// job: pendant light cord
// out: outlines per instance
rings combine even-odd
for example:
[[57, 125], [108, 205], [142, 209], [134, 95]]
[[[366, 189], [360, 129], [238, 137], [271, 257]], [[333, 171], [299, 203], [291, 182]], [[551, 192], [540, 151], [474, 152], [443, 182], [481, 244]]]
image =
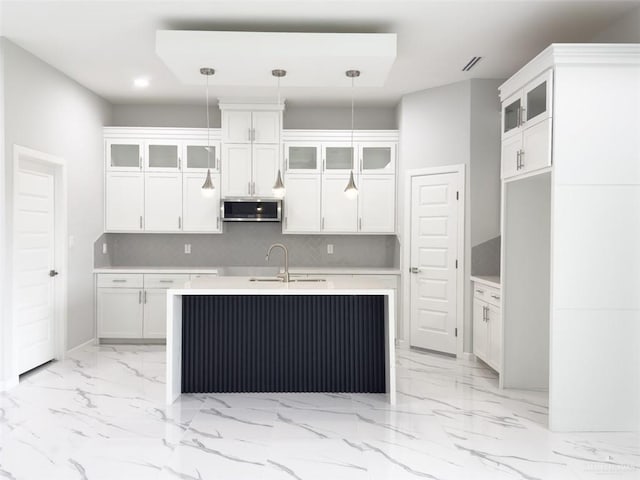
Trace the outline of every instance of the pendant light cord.
[[210, 120], [209, 115], [210, 117], [209, 110], [209, 75], [206, 75], [206, 111], [207, 133], [207, 162], [208, 170], [210, 167], [210, 155], [211, 151], [210, 138]]
[[353, 163], [355, 159], [354, 144], [354, 84], [355, 78], [351, 76], [351, 142], [352, 164], [352, 172], [353, 170]]

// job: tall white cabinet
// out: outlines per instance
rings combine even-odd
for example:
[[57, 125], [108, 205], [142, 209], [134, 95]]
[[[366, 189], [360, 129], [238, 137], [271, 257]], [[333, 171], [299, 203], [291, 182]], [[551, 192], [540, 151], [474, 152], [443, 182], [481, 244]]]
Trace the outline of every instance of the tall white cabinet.
[[220, 107], [222, 114], [222, 144], [223, 148], [222, 169], [222, 197], [273, 197], [272, 188], [277, 176], [277, 171], [281, 168], [280, 149], [283, 105], [239, 104], [220, 101]]
[[503, 346], [501, 383], [503, 387], [549, 389], [549, 427], [558, 431], [616, 431], [636, 429], [640, 422], [640, 248], [640, 44], [551, 45], [499, 88], [503, 106], [503, 185], [501, 273], [502, 288]]

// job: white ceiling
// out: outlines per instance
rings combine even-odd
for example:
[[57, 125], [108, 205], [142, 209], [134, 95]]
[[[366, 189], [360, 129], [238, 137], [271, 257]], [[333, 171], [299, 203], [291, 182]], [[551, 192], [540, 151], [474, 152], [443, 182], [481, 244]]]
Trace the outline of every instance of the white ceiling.
[[[551, 42], [585, 42], [622, 15], [640, 5], [639, 1], [486, 1], [388, 1], [362, 0], [340, 1], [302, 0], [276, 1], [270, 0], [196, 1], [56, 1], [2, 0], [2, 34], [110, 101], [116, 103], [194, 103], [202, 101], [203, 87], [183, 85], [155, 53], [155, 30], [283, 31], [312, 32], [397, 33], [397, 57], [384, 87], [362, 87], [355, 90], [359, 104], [392, 105], [404, 94], [471, 78], [507, 78]], [[282, 95], [291, 104], [345, 105], [350, 100], [350, 89], [338, 87], [283, 88]], [[217, 97], [274, 96], [273, 87], [214, 86], [210, 93]], [[132, 88], [132, 79], [139, 76], [148, 76], [152, 84], [145, 90]], [[462, 68], [473, 55], [484, 57], [471, 72], [461, 72]]]

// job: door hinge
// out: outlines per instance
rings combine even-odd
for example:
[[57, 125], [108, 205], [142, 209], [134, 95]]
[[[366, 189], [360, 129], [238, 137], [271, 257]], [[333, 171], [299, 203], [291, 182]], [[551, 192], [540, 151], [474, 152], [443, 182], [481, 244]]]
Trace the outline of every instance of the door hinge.
[[458, 269], [458, 260], [456, 260], [455, 263], [455, 268]]
[[459, 200], [459, 191], [456, 191], [456, 200]]
[[458, 329], [456, 326], [455, 331], [455, 337], [459, 336], [458, 335]]

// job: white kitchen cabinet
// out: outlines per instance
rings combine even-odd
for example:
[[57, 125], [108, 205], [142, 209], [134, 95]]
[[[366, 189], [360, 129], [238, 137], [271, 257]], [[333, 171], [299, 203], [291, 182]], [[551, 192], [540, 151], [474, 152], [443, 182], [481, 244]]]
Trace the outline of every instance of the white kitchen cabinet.
[[145, 170], [156, 172], [177, 172], [181, 170], [182, 157], [182, 146], [181, 142], [170, 140], [157, 139], [145, 142]]
[[138, 140], [124, 139], [110, 139], [106, 141], [106, 166], [107, 170], [124, 171], [141, 171], [143, 168], [143, 155], [144, 143]]
[[130, 232], [138, 232], [143, 230], [144, 226], [144, 174], [137, 172], [127, 172], [109, 171], [106, 174], [105, 185], [105, 231]]
[[252, 186], [251, 195], [258, 197], [272, 197], [273, 193], [272, 189], [276, 179], [280, 163], [279, 160], [279, 144], [254, 144], [252, 148], [252, 177], [251, 175]]
[[164, 173], [146, 172], [144, 177], [145, 179], [145, 199], [144, 203], [145, 217], [145, 231], [168, 232], [177, 232], [182, 230], [182, 176], [178, 173]]
[[551, 166], [551, 153], [552, 149], [551, 138], [551, 119], [548, 118], [544, 120], [526, 128], [523, 132], [522, 151], [520, 158], [520, 173], [527, 173], [547, 167]]
[[166, 289], [145, 289], [143, 295], [143, 305], [144, 305], [142, 338], [154, 338], [166, 338]]
[[522, 150], [522, 139], [520, 135], [517, 135], [506, 138], [502, 140], [501, 157], [501, 175], [503, 179], [511, 177], [519, 173], [520, 163], [520, 158]]
[[[344, 191], [349, 179], [349, 175], [333, 175], [335, 176], [324, 175], [322, 179], [322, 206], [321, 231], [325, 232], [346, 233], [357, 232], [358, 222], [358, 198], [351, 199], [346, 196]], [[356, 176], [356, 185], [359, 180]]]
[[358, 231], [365, 233], [395, 233], [395, 175], [360, 175], [357, 186], [359, 190], [358, 199]]
[[316, 174], [300, 175], [299, 173], [285, 176], [285, 184], [286, 192], [284, 202], [284, 210], [283, 233], [312, 233], [321, 231], [321, 176]]
[[395, 166], [396, 150], [395, 143], [372, 143], [359, 143], [358, 146], [359, 171], [364, 174], [393, 174], [395, 171]]
[[251, 175], [252, 163], [252, 146], [249, 142], [245, 144], [223, 144], [221, 172], [222, 192], [222, 197], [232, 196], [245, 197], [251, 195], [252, 179]]
[[97, 330], [99, 338], [142, 338], [143, 332], [143, 304], [142, 302], [143, 290], [139, 288], [97, 288]]
[[212, 174], [211, 176], [214, 187], [213, 197], [207, 197], [203, 196], [201, 187], [205, 180], [205, 172], [199, 173], [183, 173], [182, 180], [183, 187], [182, 188], [182, 227], [184, 232], [205, 233], [221, 233], [220, 206], [220, 174]]
[[271, 144], [280, 142], [281, 116], [281, 111], [272, 111], [266, 110], [262, 111], [240, 110], [228, 110], [222, 107], [222, 139], [223, 143], [264, 143]]
[[348, 142], [333, 142], [329, 143], [323, 143], [322, 148], [323, 166], [322, 168], [323, 172], [336, 174], [348, 172], [356, 169], [356, 166], [354, 156], [354, 149], [357, 147]]
[[299, 173], [304, 174], [320, 172], [321, 156], [321, 144], [310, 142], [297, 142], [295, 143], [285, 143], [284, 148], [284, 170], [289, 173]]
[[502, 331], [502, 321], [500, 305], [500, 289], [477, 282], [473, 282], [474, 291], [473, 304], [473, 351], [475, 356], [483, 361], [499, 373], [501, 373]]
[[[183, 147], [182, 160], [182, 170], [184, 173], [193, 172], [206, 172], [208, 168], [213, 172], [219, 171], [220, 165], [220, 142], [208, 142], [205, 140], [192, 140], [184, 142]], [[206, 150], [210, 148], [210, 153]]]
[[542, 121], [546, 120], [552, 116], [552, 101], [553, 71], [549, 69], [525, 85], [524, 88], [520, 89], [507, 98], [502, 103], [502, 131], [503, 139], [512, 135], [520, 134], [526, 129], [533, 126]]

